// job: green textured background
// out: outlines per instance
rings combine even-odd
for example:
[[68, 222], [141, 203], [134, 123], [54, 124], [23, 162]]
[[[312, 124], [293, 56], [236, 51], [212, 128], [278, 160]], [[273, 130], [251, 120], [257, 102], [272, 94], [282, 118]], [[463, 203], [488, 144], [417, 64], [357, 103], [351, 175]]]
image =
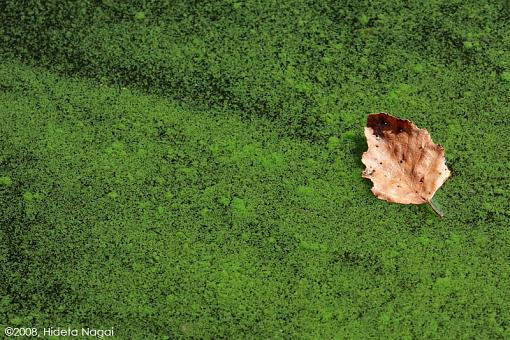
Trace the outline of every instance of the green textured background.
[[[203, 338], [510, 338], [510, 6], [508, 1], [146, 1], [23, 1], [0, 1], [0, 326], [113, 328], [119, 338], [152, 339]], [[387, 111], [429, 130], [435, 142], [444, 145], [452, 176], [435, 196], [447, 216], [439, 220], [427, 206], [397, 205], [378, 200], [370, 192], [371, 183], [361, 178], [361, 153], [367, 149], [362, 130], [368, 113]]]

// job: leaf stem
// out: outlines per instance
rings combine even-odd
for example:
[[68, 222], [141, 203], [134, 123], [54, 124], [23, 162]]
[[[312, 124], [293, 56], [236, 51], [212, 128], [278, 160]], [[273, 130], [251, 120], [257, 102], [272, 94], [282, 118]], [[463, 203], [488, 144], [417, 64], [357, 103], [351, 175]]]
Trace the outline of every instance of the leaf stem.
[[445, 217], [444, 216], [444, 213], [437, 207], [435, 205], [432, 201], [432, 199], [428, 201], [427, 201], [430, 206], [437, 215], [441, 218]]

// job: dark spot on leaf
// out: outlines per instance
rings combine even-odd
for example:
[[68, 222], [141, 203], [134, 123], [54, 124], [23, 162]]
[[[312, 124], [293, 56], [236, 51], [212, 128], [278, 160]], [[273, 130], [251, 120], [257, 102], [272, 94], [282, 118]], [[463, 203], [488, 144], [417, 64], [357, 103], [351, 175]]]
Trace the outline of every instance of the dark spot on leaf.
[[375, 136], [381, 136], [383, 128], [388, 125], [388, 124], [384, 117], [381, 116], [376, 119], [373, 125], [373, 128]]

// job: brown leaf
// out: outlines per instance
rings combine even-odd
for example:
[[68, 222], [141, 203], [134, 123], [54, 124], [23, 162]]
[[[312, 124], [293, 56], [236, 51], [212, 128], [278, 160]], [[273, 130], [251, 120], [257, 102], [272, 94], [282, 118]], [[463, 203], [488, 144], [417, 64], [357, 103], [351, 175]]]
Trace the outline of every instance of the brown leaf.
[[444, 152], [442, 146], [434, 144], [427, 130], [417, 128], [412, 122], [394, 117], [386, 113], [369, 114], [365, 134], [367, 140], [368, 150], [362, 155], [362, 161], [366, 168], [362, 176], [369, 179], [373, 182], [372, 192], [378, 199], [404, 204], [421, 204], [430, 202], [435, 193], [451, 174], [445, 163]]

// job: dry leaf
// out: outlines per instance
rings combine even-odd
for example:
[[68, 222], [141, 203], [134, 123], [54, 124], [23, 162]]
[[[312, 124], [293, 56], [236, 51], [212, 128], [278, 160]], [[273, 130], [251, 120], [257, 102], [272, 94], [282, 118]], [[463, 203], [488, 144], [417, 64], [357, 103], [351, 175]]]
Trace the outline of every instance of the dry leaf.
[[391, 202], [406, 204], [418, 204], [429, 203], [439, 215], [443, 215], [432, 205], [431, 200], [435, 193], [451, 174], [445, 163], [444, 152], [442, 146], [434, 144], [427, 130], [417, 128], [412, 122], [394, 117], [386, 113], [369, 114], [365, 134], [369, 150], [362, 155], [362, 162], [366, 167], [362, 177], [370, 179], [373, 183], [372, 192], [377, 198]]

